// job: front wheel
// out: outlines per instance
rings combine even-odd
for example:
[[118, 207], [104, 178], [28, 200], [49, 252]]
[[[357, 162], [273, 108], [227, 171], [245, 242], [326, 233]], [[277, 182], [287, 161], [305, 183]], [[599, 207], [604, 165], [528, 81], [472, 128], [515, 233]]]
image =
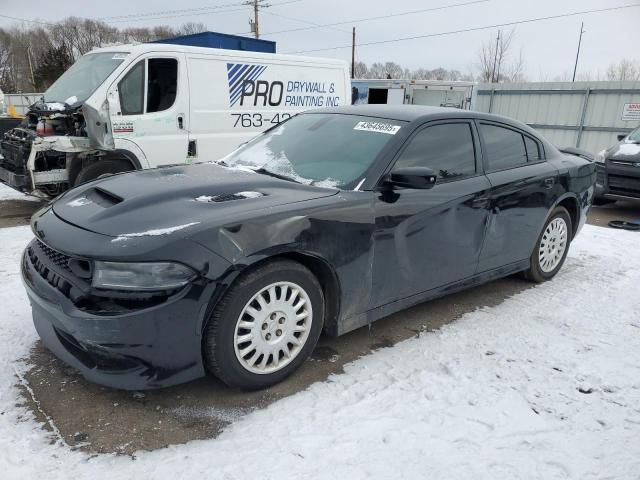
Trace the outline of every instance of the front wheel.
[[119, 159], [100, 159], [85, 167], [79, 172], [74, 182], [74, 186], [78, 186], [84, 183], [116, 174], [117, 173], [132, 171], [132, 165], [127, 160]]
[[215, 309], [205, 331], [203, 343], [203, 353], [205, 365], [209, 371], [228, 385], [250, 390], [264, 388], [278, 383], [295, 371], [311, 353], [321, 333], [324, 315], [324, 298], [319, 282], [309, 270], [299, 263], [287, 260], [279, 260], [267, 264], [240, 278], [230, 289]]
[[567, 210], [563, 207], [556, 207], [547, 220], [539, 237], [531, 257], [531, 264], [529, 269], [525, 273], [525, 277], [530, 280], [539, 283], [549, 280], [555, 276], [562, 266], [566, 258], [571, 240], [572, 224], [571, 218]]

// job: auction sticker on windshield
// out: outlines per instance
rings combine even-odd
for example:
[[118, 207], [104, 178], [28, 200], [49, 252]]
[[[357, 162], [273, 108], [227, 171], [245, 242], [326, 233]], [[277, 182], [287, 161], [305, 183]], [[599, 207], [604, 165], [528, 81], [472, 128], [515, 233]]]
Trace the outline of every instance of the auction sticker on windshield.
[[401, 126], [385, 123], [377, 122], [363, 121], [355, 124], [354, 130], [369, 131], [380, 133], [384, 133], [394, 135], [398, 132]]

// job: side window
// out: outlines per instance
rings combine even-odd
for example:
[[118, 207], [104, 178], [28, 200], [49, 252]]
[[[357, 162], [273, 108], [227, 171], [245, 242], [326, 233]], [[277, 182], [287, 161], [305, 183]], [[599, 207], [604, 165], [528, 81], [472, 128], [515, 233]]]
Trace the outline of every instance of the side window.
[[177, 83], [178, 63], [176, 59], [162, 58], [148, 60], [148, 77], [147, 92], [146, 111], [147, 113], [163, 111], [171, 107], [176, 99]]
[[467, 177], [476, 173], [475, 154], [472, 132], [469, 123], [447, 123], [427, 127], [420, 131], [413, 137], [396, 162], [395, 168], [418, 166], [429, 167], [437, 173], [439, 179], [443, 180]]
[[144, 107], [144, 90], [145, 68], [145, 62], [144, 60], [137, 63], [125, 76], [118, 84], [118, 88], [121, 110], [122, 115], [129, 115], [142, 114]]
[[497, 170], [515, 167], [525, 164], [527, 161], [527, 154], [522, 134], [516, 131], [510, 129], [488, 124], [480, 124], [479, 128], [484, 141], [485, 152], [488, 160], [488, 170]]
[[527, 153], [527, 157], [529, 162], [534, 162], [538, 161], [542, 159], [538, 143], [531, 138], [525, 135], [524, 138]]

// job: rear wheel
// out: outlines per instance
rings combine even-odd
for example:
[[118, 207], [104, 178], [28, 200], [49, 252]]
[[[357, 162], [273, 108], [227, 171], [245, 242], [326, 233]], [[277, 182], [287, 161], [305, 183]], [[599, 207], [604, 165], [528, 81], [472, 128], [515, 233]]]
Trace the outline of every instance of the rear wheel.
[[74, 182], [74, 186], [77, 186], [87, 182], [119, 173], [133, 170], [131, 163], [126, 160], [120, 159], [102, 159], [96, 161], [85, 167], [79, 172]]
[[532, 281], [539, 283], [549, 280], [555, 276], [562, 266], [565, 260], [571, 240], [572, 224], [571, 218], [567, 210], [563, 207], [556, 207], [547, 220], [539, 237], [531, 257], [531, 264], [529, 269], [525, 273], [526, 278]]
[[238, 280], [216, 307], [206, 328], [203, 345], [204, 362], [208, 370], [230, 386], [246, 389], [264, 388], [280, 382], [298, 368], [311, 353], [322, 331], [324, 312], [324, 298], [319, 282], [309, 270], [299, 263], [287, 260], [278, 260], [265, 265]]

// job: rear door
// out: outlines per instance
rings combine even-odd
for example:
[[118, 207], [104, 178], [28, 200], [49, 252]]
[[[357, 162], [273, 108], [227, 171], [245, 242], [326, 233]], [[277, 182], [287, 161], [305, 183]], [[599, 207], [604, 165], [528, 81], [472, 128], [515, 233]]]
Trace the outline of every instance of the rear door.
[[545, 160], [543, 144], [527, 133], [501, 123], [477, 121], [482, 144], [485, 172], [491, 184], [490, 203], [491, 209], [485, 242], [477, 271], [483, 272], [524, 260], [529, 258], [548, 213], [558, 195], [558, 172], [554, 166]]
[[143, 151], [151, 167], [173, 164], [184, 163], [188, 158], [189, 102], [189, 93], [184, 55], [177, 53], [164, 54], [150, 53], [141, 57], [113, 84], [108, 93], [110, 117], [114, 138], [133, 142]]
[[473, 276], [476, 270], [485, 232], [490, 184], [487, 178], [483, 175], [475, 128], [472, 120], [451, 120], [428, 124], [417, 131], [407, 141], [391, 168], [418, 166], [430, 167], [438, 173], [438, 182], [429, 190], [404, 188], [380, 191], [375, 203], [375, 227], [372, 308]]

